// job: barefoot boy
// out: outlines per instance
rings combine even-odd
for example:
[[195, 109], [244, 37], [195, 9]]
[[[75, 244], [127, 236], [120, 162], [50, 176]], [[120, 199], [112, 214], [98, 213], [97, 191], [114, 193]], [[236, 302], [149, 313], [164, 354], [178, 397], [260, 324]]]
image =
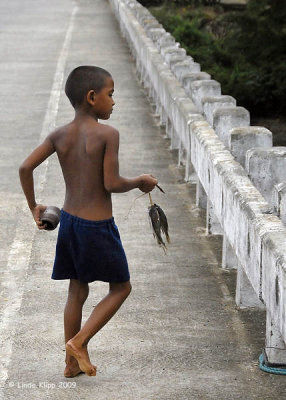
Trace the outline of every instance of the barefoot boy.
[[[116, 312], [130, 293], [131, 287], [128, 266], [124, 250], [122, 246], [118, 230], [113, 217], [111, 196], [112, 192], [125, 192], [137, 188], [144, 192], [150, 192], [158, 182], [152, 175], [144, 174], [134, 178], [125, 178], [119, 175], [118, 151], [119, 145], [119, 132], [112, 127], [99, 123], [98, 119], [106, 120], [110, 117], [114, 103], [112, 96], [114, 91], [114, 83], [112, 77], [106, 70], [93, 66], [80, 66], [71, 72], [66, 82], [65, 91], [75, 111], [75, 117], [73, 121], [51, 133], [40, 146], [35, 149], [22, 164], [19, 171], [21, 183], [30, 209], [39, 229], [46, 229], [40, 220], [42, 212], [47, 207], [36, 203], [34, 192], [33, 170], [55, 151], [61, 166], [66, 186], [65, 202], [62, 209], [52, 279], [70, 279], [68, 297], [64, 313], [64, 321], [66, 352], [66, 367], [64, 373], [65, 377], [73, 377], [84, 371], [89, 376], [96, 376], [96, 368], [90, 361], [87, 349], [88, 342], [109, 320]], [[109, 282], [109, 293], [97, 305], [81, 329], [82, 309], [83, 305], [88, 296], [89, 288], [88, 283], [97, 280]]]

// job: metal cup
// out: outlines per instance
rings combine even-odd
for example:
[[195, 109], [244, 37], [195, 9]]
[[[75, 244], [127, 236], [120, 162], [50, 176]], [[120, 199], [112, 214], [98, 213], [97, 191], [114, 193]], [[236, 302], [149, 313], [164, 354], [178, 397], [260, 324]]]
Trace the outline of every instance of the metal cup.
[[45, 230], [54, 230], [57, 226], [60, 220], [60, 213], [61, 213], [59, 208], [54, 206], [48, 206], [42, 215], [41, 220], [46, 226]]

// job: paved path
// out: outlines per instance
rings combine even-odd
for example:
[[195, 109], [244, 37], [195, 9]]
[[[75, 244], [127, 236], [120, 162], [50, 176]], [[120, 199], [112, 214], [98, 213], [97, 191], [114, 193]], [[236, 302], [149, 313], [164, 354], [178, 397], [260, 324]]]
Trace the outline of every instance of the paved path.
[[[220, 269], [221, 242], [218, 238], [205, 236], [203, 212], [194, 206], [194, 186], [183, 183], [181, 172], [168, 148], [168, 143], [136, 78], [134, 64], [106, 0], [60, 1], [14, 0], [0, 3], [1, 49], [0, 73], [1, 95], [0, 101], [1, 167], [0, 207], [1, 229], [1, 285], [0, 310], [2, 321], [0, 326], [1, 362], [0, 381], [3, 386], [0, 399], [66, 399], [131, 400], [284, 399], [286, 391], [285, 378], [262, 373], [257, 366], [257, 360], [264, 343], [264, 313], [237, 310], [233, 299], [235, 276]], [[91, 358], [99, 368], [97, 378], [82, 376], [69, 380], [62, 376], [64, 365], [63, 312], [67, 291], [67, 282], [54, 282], [50, 278], [57, 232], [40, 232], [35, 230], [20, 189], [17, 174], [18, 164], [54, 124], [60, 125], [72, 118], [73, 112], [62, 92], [59, 98], [62, 81], [71, 69], [80, 64], [94, 64], [108, 68], [115, 78], [115, 111], [110, 122], [121, 131], [120, 163], [122, 175], [132, 176], [142, 173], [151, 173], [158, 178], [167, 195], [155, 190], [152, 198], [166, 210], [169, 219], [172, 244], [166, 257], [152, 237], [147, 216], [148, 196], [137, 199], [127, 219], [128, 210], [140, 191], [114, 195], [114, 214], [129, 261], [133, 291], [117, 314], [90, 343]], [[63, 205], [64, 189], [57, 159], [52, 156], [48, 164], [40, 168], [37, 175], [39, 197], [47, 204]], [[108, 286], [103, 283], [90, 284], [90, 296], [84, 308], [84, 319], [88, 316], [93, 307], [107, 292]]]

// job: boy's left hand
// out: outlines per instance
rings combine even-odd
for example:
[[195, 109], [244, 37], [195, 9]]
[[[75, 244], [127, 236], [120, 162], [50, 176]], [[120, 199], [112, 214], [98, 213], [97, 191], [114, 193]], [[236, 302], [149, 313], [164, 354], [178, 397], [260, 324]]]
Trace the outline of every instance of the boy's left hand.
[[45, 229], [47, 225], [45, 224], [41, 221], [41, 217], [44, 211], [46, 210], [47, 206], [41, 205], [42, 204], [37, 204], [31, 211], [34, 219], [37, 225], [38, 229], [43, 230], [41, 229]]

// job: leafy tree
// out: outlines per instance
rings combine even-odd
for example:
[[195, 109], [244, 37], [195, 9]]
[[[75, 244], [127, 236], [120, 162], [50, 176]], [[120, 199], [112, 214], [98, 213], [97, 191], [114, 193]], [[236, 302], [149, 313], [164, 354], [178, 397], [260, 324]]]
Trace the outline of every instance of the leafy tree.
[[[168, 3], [159, 8], [150, 9], [157, 18], [195, 60], [201, 64], [202, 70], [210, 73], [212, 77], [221, 83], [223, 93], [233, 95], [239, 103], [249, 109], [253, 115], [281, 115], [286, 112], [286, 2], [279, 0], [249, 0], [246, 9], [242, 11], [215, 14], [211, 17], [203, 7], [191, 7], [196, 3], [203, 1], [190, 0], [188, 1], [179, 0]], [[175, 7], [176, 4], [184, 5], [189, 7]], [[159, 0], [155, 1], [158, 6]]]

